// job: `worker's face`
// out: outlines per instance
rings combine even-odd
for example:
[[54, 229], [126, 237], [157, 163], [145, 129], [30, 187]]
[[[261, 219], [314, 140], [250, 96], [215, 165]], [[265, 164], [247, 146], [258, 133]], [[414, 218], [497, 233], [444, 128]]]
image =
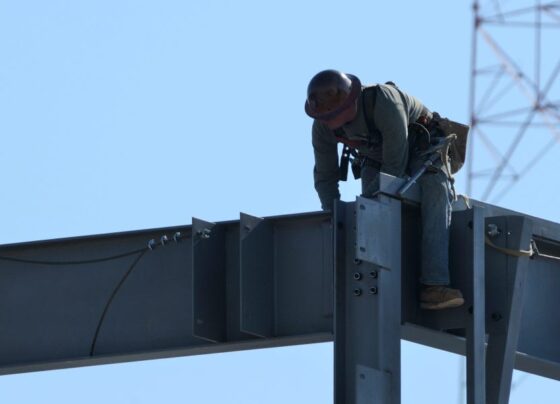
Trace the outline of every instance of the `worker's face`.
[[321, 121], [326, 124], [330, 128], [328, 129], [334, 130], [339, 128], [345, 124], [355, 119], [357, 112], [357, 102], [353, 103], [347, 108], [343, 110], [336, 116], [328, 120]]

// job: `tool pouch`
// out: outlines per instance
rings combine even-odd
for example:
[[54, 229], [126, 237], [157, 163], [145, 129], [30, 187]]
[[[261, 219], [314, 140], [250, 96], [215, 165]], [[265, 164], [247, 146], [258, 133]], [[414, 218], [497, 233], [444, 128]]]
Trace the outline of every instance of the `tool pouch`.
[[434, 112], [432, 120], [430, 124], [430, 129], [438, 129], [442, 132], [444, 136], [448, 136], [454, 133], [457, 137], [456, 140], [450, 144], [449, 151], [449, 163], [451, 174], [455, 174], [461, 169], [465, 162], [468, 136], [470, 127], [466, 125], [450, 120], [446, 118], [442, 118], [439, 114]]

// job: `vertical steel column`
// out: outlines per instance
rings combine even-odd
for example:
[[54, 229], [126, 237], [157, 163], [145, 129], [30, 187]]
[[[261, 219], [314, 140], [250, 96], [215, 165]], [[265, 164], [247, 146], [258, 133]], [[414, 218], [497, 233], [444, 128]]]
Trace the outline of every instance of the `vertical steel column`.
[[401, 318], [401, 204], [399, 200], [380, 194], [375, 199], [357, 198], [356, 204], [338, 203], [335, 213], [335, 252], [335, 285], [336, 291], [335, 320], [335, 404], [400, 404], [400, 340]]
[[[492, 323], [489, 334], [487, 353], [487, 404], [507, 404], [509, 400], [512, 376], [521, 324], [523, 298], [529, 258], [510, 255], [492, 248], [488, 247], [487, 251], [490, 256], [486, 263], [487, 272], [489, 276], [500, 276], [502, 280], [507, 279], [501, 290], [490, 290], [487, 299]], [[513, 250], [527, 250], [530, 244], [531, 234], [531, 223], [527, 218], [520, 216], [504, 216], [502, 217], [487, 218], [487, 226], [494, 236], [491, 241], [496, 245]], [[492, 265], [505, 260], [507, 266]], [[501, 273], [493, 275], [491, 271], [501, 271]], [[496, 296], [490, 295], [496, 292]]]
[[465, 301], [464, 305], [456, 308], [441, 310], [420, 310], [416, 321], [425, 326], [441, 330], [454, 330], [465, 337], [466, 373], [467, 387], [466, 392], [468, 404], [484, 404], [486, 399], [485, 388], [485, 345], [486, 341], [485, 306], [485, 256], [484, 233], [484, 212], [483, 208], [476, 206], [471, 209], [453, 212], [450, 236], [450, 252], [449, 261], [451, 282], [452, 286], [462, 291]]
[[467, 380], [467, 404], [486, 404], [485, 353], [486, 334], [485, 321], [485, 278], [484, 255], [484, 223], [483, 210], [477, 206], [463, 213], [469, 216], [468, 226], [463, 229], [464, 234], [468, 234], [470, 242], [464, 246], [468, 249], [466, 258], [469, 262], [470, 269], [469, 274], [470, 280], [465, 300], [471, 305], [468, 310], [470, 315], [467, 319], [466, 332]]

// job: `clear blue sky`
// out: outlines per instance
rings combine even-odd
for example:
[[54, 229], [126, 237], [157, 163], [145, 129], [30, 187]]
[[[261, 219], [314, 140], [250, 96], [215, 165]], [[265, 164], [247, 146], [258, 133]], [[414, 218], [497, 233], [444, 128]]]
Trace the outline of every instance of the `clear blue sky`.
[[[469, 76], [472, 18], [470, 1], [288, 1], [70, 0], [0, 0], [0, 131], [3, 141], [0, 158], [3, 175], [0, 243], [7, 243], [187, 224], [193, 215], [209, 221], [237, 219], [240, 211], [263, 216], [318, 210], [319, 206], [312, 182], [311, 120], [303, 113], [306, 85], [315, 72], [334, 67], [358, 75], [366, 84], [393, 80], [432, 109], [461, 122], [468, 122]], [[13, 404], [42, 403], [177, 403], [220, 404], [329, 403], [332, 399], [332, 343], [289, 348], [194, 357], [0, 377], [0, 402]], [[403, 403], [459, 404], [461, 357], [403, 342]], [[560, 194], [548, 173], [557, 171], [558, 146], [501, 201], [501, 205], [559, 222]], [[511, 403], [557, 404], [560, 382], [516, 373]], [[342, 187], [344, 200], [352, 200], [359, 191], [359, 183], [352, 181]], [[465, 191], [465, 174], [458, 176], [458, 191]]]

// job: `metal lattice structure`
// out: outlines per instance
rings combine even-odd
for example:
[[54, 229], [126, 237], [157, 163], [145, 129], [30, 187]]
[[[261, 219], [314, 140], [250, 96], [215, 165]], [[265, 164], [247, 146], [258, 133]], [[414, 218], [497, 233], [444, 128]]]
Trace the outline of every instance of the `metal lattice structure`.
[[483, 2], [476, 0], [473, 5], [474, 15], [474, 24], [472, 48], [470, 119], [472, 128], [467, 166], [467, 193], [479, 199], [497, 202], [517, 183], [535, 168], [541, 159], [549, 153], [560, 140], [560, 54], [557, 49], [560, 38], [560, 2], [494, 0]]

